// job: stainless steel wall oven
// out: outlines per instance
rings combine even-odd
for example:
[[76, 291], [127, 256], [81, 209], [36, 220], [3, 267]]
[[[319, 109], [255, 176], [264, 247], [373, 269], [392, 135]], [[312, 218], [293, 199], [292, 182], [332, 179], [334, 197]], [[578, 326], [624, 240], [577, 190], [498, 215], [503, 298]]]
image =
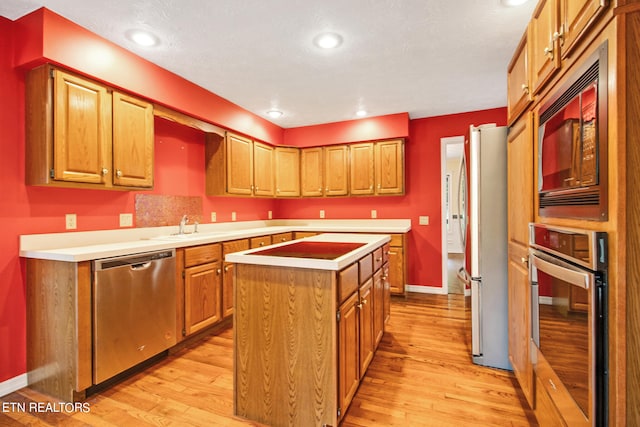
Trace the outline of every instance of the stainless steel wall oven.
[[603, 426], [607, 424], [607, 380], [608, 376], [607, 335], [607, 234], [602, 232], [554, 227], [538, 224], [530, 224], [530, 277], [532, 292], [532, 334], [535, 347], [531, 353], [535, 372], [549, 395], [563, 415], [569, 426]]

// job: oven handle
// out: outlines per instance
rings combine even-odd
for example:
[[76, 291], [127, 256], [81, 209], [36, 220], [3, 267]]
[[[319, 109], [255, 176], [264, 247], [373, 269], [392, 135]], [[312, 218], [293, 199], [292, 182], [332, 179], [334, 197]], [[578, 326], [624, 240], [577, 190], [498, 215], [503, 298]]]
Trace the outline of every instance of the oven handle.
[[595, 281], [595, 274], [587, 270], [580, 268], [556, 258], [552, 257], [541, 252], [531, 249], [532, 268], [536, 268], [550, 275], [573, 285], [588, 289], [594, 285]]

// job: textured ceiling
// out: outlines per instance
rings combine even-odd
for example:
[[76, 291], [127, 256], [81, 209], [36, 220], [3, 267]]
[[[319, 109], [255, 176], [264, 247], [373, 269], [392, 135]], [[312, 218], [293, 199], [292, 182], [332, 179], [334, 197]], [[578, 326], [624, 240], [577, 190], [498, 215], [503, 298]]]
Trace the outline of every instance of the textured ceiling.
[[[272, 107], [282, 110], [284, 117], [270, 120], [284, 128], [354, 119], [357, 108], [363, 108], [374, 116], [408, 111], [411, 119], [506, 106], [506, 67], [526, 27], [536, 2], [532, 0], [517, 8], [503, 7], [498, 0], [103, 0], [0, 0], [0, 15], [13, 20], [43, 6], [167, 69], [261, 116]], [[137, 47], [125, 38], [125, 32], [133, 28], [149, 29], [161, 38], [161, 45], [151, 48]], [[338, 31], [345, 40], [339, 49], [328, 51], [313, 47], [312, 40], [320, 31]]]

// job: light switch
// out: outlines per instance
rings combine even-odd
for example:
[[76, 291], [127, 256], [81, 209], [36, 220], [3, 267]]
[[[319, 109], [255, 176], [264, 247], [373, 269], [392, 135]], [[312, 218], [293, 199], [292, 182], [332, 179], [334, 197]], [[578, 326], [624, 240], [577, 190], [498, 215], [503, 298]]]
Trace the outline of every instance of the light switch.
[[429, 216], [419, 216], [419, 224], [422, 225], [429, 225]]
[[271, 210], [269, 210], [268, 213], [268, 219], [272, 219], [273, 215]]

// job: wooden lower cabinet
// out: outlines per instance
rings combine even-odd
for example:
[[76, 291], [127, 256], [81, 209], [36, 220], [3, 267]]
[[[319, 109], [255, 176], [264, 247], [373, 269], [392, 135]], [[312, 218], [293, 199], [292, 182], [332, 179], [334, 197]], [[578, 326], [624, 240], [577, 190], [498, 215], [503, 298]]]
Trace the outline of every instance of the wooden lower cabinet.
[[373, 277], [372, 304], [373, 302], [373, 328], [374, 346], [377, 347], [381, 340], [384, 332], [385, 316], [384, 308], [386, 301], [385, 302], [384, 273], [384, 268], [377, 270]]
[[[234, 263], [223, 262], [222, 292], [221, 301], [222, 306], [221, 309], [223, 318], [230, 317], [233, 313], [233, 293], [234, 271]], [[249, 249], [249, 239], [242, 239], [222, 243], [223, 260], [227, 254], [241, 251]]]
[[187, 336], [204, 328], [216, 323], [222, 319], [221, 310], [222, 274], [222, 260], [221, 245], [217, 243], [190, 247], [184, 249], [184, 328], [183, 335]]
[[363, 376], [370, 363], [373, 358], [374, 352], [374, 347], [373, 320], [374, 316], [373, 307], [374, 303], [373, 298], [373, 279], [369, 278], [359, 289], [359, 301], [358, 305], [359, 317], [359, 356], [361, 377]]
[[405, 291], [406, 277], [406, 266], [405, 259], [406, 253], [405, 240], [405, 236], [401, 234], [393, 234], [388, 253], [389, 271], [388, 279], [390, 286], [390, 290], [391, 294], [404, 295]]
[[339, 388], [338, 392], [340, 416], [344, 415], [359, 386], [360, 376], [359, 347], [359, 317], [357, 307], [359, 299], [358, 293], [355, 292], [341, 305], [339, 311], [340, 315], [340, 319], [338, 323], [338, 336], [339, 368], [338, 377]]

